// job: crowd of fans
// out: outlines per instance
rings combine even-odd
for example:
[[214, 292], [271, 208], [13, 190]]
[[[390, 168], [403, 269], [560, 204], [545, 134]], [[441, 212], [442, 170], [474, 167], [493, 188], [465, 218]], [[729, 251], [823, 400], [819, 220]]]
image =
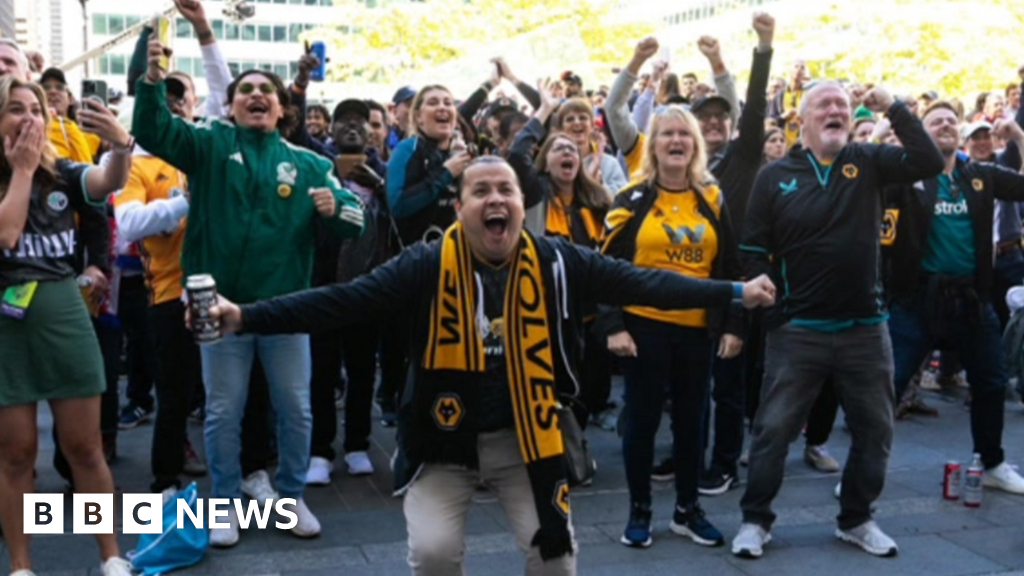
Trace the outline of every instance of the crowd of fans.
[[[872, 505], [883, 489], [896, 419], [937, 413], [918, 393], [923, 368], [941, 350], [940, 386], [968, 385], [972, 437], [989, 487], [1024, 495], [1024, 482], [1002, 453], [1003, 405], [1010, 380], [1001, 335], [1011, 317], [1006, 292], [1024, 283], [1021, 209], [1024, 193], [1024, 117], [1018, 80], [965, 103], [926, 87], [916, 96], [850, 80], [813, 79], [801, 60], [783, 77], [772, 77], [774, 18], [757, 13], [749, 80], [742, 94], [713, 37], [696, 43], [711, 68], [708, 82], [655, 60], [657, 39], [642, 39], [611, 85], [590, 88], [572, 71], [531, 86], [498, 57], [473, 94], [454, 94], [441, 84], [400, 87], [389, 103], [342, 97], [333, 107], [306, 101], [316, 56], [299, 54], [299, 74], [290, 82], [264, 70], [230, 73], [200, 1], [174, 0], [201, 45], [209, 94], [200, 110], [195, 78], [161, 66], [172, 51], [145, 28], [128, 71], [130, 129], [116, 120], [126, 96], [112, 90], [106, 102], [77, 97], [59, 68], [44, 68], [12, 42], [0, 39], [0, 292], [0, 517], [14, 574], [30, 576], [29, 538], [22, 531], [22, 496], [33, 491], [37, 444], [36, 404], [47, 400], [54, 412], [55, 469], [81, 493], [114, 492], [108, 463], [117, 456], [117, 432], [153, 420], [150, 489], [172, 499], [187, 476], [212, 475], [212, 498], [297, 499], [295, 536], [316, 537], [322, 529], [303, 492], [332, 482], [339, 409], [344, 410], [343, 468], [351, 475], [377, 475], [367, 453], [373, 423], [396, 430], [395, 495], [403, 497], [414, 574], [461, 574], [465, 513], [479, 483], [498, 493], [532, 574], [575, 574], [569, 490], [592, 480], [593, 462], [582, 477], [564, 463], [579, 448], [563, 430], [574, 419], [590, 434], [619, 432], [630, 501], [621, 543], [642, 549], [652, 545], [652, 481], [674, 481], [676, 499], [670, 530], [702, 546], [723, 546], [726, 538], [707, 520], [698, 500], [736, 489], [747, 465], [742, 522], [731, 552], [756, 559], [769, 541], [788, 445], [805, 435], [804, 460], [818, 471], [841, 473], [837, 537], [881, 557], [899, 549], [872, 519]], [[200, 273], [215, 279], [223, 338], [199, 346], [186, 322], [185, 279]], [[826, 449], [840, 406], [853, 438], [845, 468]], [[129, 574], [113, 535], [98, 535], [105, 576]], [[212, 547], [233, 547], [242, 536], [233, 510], [227, 528], [210, 530]], [[189, 419], [204, 422], [204, 450], [196, 451], [186, 435]], [[658, 447], [655, 437], [664, 413], [671, 418], [671, 445]], [[120, 407], [121, 353], [127, 357], [127, 403]], [[623, 398], [611, 397], [614, 372], [624, 379]]]

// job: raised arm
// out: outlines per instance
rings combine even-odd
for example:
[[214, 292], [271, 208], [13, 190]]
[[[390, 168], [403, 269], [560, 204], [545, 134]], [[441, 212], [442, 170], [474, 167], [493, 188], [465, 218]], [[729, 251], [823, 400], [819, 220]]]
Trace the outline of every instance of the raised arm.
[[[767, 98], [766, 93], [769, 80], [772, 55], [772, 44], [775, 27], [774, 17], [764, 13], [755, 14], [753, 25], [759, 39], [758, 45], [754, 52], [745, 105], [740, 116], [739, 126], [738, 153], [749, 162], [759, 163], [762, 157], [767, 109]], [[738, 214], [733, 217], [742, 218], [743, 214]]]
[[209, 118], [217, 118], [226, 116], [226, 96], [227, 88], [232, 80], [230, 70], [216, 40], [202, 3], [198, 0], [173, 0], [180, 14], [191, 23], [195, 35], [199, 42], [203, 60], [203, 66], [209, 92], [205, 105], [205, 116]]
[[913, 114], [905, 104], [896, 100], [885, 88], [875, 87], [864, 96], [864, 106], [877, 113], [885, 113], [890, 120], [894, 131], [904, 148], [887, 145], [878, 145], [874, 152], [874, 158], [881, 177], [880, 185], [912, 183], [938, 175], [943, 171], [945, 164], [942, 156], [936, 145], [924, 128], [919, 118]]
[[659, 48], [658, 41], [653, 37], [647, 37], [638, 43], [631, 60], [618, 76], [612, 86], [605, 105], [605, 113], [614, 142], [618, 146], [624, 157], [628, 157], [636, 146], [639, 138], [639, 131], [629, 113], [628, 102], [632, 89], [638, 78], [639, 72], [645, 62], [655, 54]]
[[702, 36], [698, 42], [698, 49], [707, 58], [712, 70], [714, 82], [718, 95], [727, 100], [730, 105], [730, 116], [733, 123], [737, 121], [740, 111], [736, 87], [735, 78], [727, 69], [722, 58], [720, 44], [716, 38], [709, 36]]
[[147, 151], [173, 165], [189, 175], [195, 173], [200, 166], [215, 160], [207, 157], [208, 140], [211, 136], [208, 128], [199, 128], [171, 113], [166, 103], [166, 87], [162, 81], [165, 71], [159, 66], [166, 49], [154, 35], [147, 44], [148, 69], [146, 74], [136, 82], [136, 97], [133, 112], [133, 132], [139, 144]]

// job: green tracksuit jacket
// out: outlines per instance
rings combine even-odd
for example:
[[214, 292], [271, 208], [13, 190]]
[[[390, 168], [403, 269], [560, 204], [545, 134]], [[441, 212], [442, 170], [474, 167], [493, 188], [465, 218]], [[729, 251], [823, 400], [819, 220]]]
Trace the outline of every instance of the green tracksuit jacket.
[[321, 218], [308, 191], [314, 188], [330, 188], [338, 202], [334, 216], [327, 219], [328, 228], [342, 237], [358, 237], [362, 232], [362, 205], [356, 196], [338, 183], [330, 161], [286, 142], [277, 131], [267, 133], [242, 127], [218, 118], [196, 126], [171, 114], [165, 102], [165, 84], [150, 84], [141, 79], [137, 82], [132, 131], [140, 147], [183, 171], [188, 176], [190, 203], [182, 263], [185, 278], [194, 274], [212, 274], [219, 292], [234, 302], [249, 303], [307, 288], [310, 284], [314, 249], [314, 219]]

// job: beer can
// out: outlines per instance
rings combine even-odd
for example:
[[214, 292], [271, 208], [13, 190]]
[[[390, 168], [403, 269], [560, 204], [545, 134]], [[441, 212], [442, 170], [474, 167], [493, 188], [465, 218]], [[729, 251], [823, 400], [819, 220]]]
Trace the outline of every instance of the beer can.
[[980, 459], [980, 455], [975, 454], [974, 459], [966, 471], [963, 492], [963, 501], [965, 506], [970, 507], [980, 507], [982, 502], [984, 469]]
[[943, 486], [943, 498], [949, 500], [957, 500], [960, 498], [962, 475], [962, 467], [957, 461], [950, 461], [945, 464]]
[[211, 275], [207, 274], [190, 275], [186, 281], [186, 290], [193, 335], [196, 342], [200, 345], [215, 342], [221, 338], [220, 323], [210, 316], [210, 309], [217, 303], [217, 293], [215, 281]]

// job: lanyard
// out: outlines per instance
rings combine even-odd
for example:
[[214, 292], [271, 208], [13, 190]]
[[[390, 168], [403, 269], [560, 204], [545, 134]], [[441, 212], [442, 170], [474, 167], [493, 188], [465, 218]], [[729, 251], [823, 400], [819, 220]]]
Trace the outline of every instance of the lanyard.
[[830, 176], [834, 163], [828, 165], [825, 169], [824, 174], [822, 174], [820, 165], [812, 153], [808, 152], [806, 153], [811, 162], [818, 180], [823, 189], [827, 189]]

